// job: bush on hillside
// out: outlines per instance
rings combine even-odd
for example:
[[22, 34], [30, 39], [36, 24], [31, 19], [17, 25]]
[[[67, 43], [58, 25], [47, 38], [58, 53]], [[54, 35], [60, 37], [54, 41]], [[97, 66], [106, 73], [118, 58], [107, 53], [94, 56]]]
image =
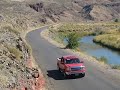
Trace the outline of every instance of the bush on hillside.
[[112, 69], [119, 69], [120, 71], [120, 65], [114, 65], [113, 64]]
[[117, 19], [115, 19], [114, 22], [119, 22], [119, 20]]

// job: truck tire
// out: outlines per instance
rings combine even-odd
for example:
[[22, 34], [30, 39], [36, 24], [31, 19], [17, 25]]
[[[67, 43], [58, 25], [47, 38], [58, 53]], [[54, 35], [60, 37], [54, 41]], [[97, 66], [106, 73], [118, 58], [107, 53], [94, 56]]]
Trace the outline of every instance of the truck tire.
[[82, 77], [85, 77], [85, 73], [84, 74], [83, 72]]
[[67, 73], [63, 73], [64, 80], [65, 79], [69, 78], [67, 77], [69, 76], [65, 74]]
[[61, 71], [61, 70], [59, 66], [58, 65], [57, 63], [57, 68], [60, 73]]
[[58, 67], [59, 72], [61, 72], [61, 69]]

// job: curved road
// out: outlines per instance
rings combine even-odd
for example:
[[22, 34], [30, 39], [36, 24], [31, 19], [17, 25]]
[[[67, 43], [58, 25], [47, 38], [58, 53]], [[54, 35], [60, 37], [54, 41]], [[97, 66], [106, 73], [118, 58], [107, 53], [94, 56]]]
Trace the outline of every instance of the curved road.
[[43, 28], [30, 32], [27, 34], [26, 39], [29, 43], [31, 46], [33, 51], [33, 55], [36, 60], [36, 61], [41, 68], [46, 77], [48, 77], [49, 84], [51, 87], [51, 89], [49, 88], [51, 90], [120, 90], [120, 84], [116, 82], [115, 81], [113, 77], [109, 77], [109, 75], [107, 75], [102, 72], [97, 68], [87, 61], [85, 61], [85, 63], [87, 70], [86, 76], [83, 78], [74, 79], [70, 79], [64, 80], [61, 76], [61, 75], [57, 70], [56, 62], [58, 61], [55, 59], [64, 55], [71, 54], [64, 50], [57, 47], [51, 44], [46, 40], [40, 36], [40, 33], [41, 31], [46, 29], [48, 27], [43, 27]]

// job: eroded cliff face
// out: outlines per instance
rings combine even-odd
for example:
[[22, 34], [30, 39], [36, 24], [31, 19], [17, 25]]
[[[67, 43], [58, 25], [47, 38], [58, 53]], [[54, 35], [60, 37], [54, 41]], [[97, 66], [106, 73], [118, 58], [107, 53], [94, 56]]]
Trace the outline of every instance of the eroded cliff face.
[[65, 21], [63, 22], [72, 21], [78, 22], [85, 21], [108, 21], [118, 18], [120, 18], [120, 9], [119, 11], [120, 5], [120, 1], [118, 0], [114, 1], [116, 0], [62, 0], [60, 3], [59, 0], [47, 1], [48, 0], [42, 1], [44, 0], [40, 0], [36, 3], [30, 4], [28, 5], [37, 12], [39, 12], [42, 16], [43, 14], [45, 18], [48, 19], [53, 20], [51, 21], [56, 22]]
[[[40, 73], [37, 67], [32, 67], [31, 63], [31, 59], [30, 52], [28, 47], [24, 41], [20, 36], [20, 33], [16, 33], [10, 30], [10, 28], [6, 27], [8, 28], [3, 27], [5, 28], [1, 28], [0, 35], [0, 90], [7, 90], [5, 89], [11, 90], [15, 89], [19, 90], [27, 88], [25, 89], [29, 90], [33, 90], [33, 87], [35, 83], [37, 83], [39, 82], [36, 82], [36, 78], [41, 78]], [[41, 88], [41, 84], [39, 84], [38, 88], [38, 90], [40, 86]]]
[[[69, 21], [76, 22], [93, 21], [109, 21], [113, 20], [117, 18], [118, 20], [120, 17], [120, 1], [118, 0], [60, 0], [62, 1], [56, 0], [24, 0], [20, 2], [18, 1], [20, 0], [15, 1], [7, 0], [4, 0], [0, 1], [0, 10], [1, 8], [0, 15], [0, 20], [2, 20], [5, 18], [11, 22], [15, 24], [14, 28], [15, 27], [24, 27], [25, 30], [26, 28], [27, 27], [36, 26], [40, 23], [44, 23], [44, 24], [48, 23], [57, 22], [71, 22]], [[14, 19], [9, 19], [12, 18]]]

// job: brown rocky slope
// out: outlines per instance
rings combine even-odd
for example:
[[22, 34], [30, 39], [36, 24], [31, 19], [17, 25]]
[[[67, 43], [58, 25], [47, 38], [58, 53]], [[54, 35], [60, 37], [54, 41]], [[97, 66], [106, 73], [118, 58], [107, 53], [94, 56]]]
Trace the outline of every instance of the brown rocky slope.
[[30, 49], [25, 42], [23, 35], [30, 30], [34, 29], [40, 26], [41, 20], [42, 17], [36, 12], [26, 5], [26, 3], [14, 1], [6, 0], [0, 0], [0, 90], [33, 90], [37, 88], [37, 90], [42, 88], [43, 82], [43, 77], [40, 73], [38, 67], [34, 67], [31, 63], [31, 56]]
[[120, 1], [118, 0], [59, 0], [61, 1], [57, 0], [53, 0], [51, 1], [45, 0], [38, 0], [38, 2], [37, 3], [29, 4], [29, 6], [42, 15], [47, 19], [49, 19], [55, 22], [61, 21], [65, 22], [64, 21], [68, 22], [69, 21], [81, 22], [82, 21], [108, 21], [113, 20], [117, 18], [119, 19], [120, 17]]

